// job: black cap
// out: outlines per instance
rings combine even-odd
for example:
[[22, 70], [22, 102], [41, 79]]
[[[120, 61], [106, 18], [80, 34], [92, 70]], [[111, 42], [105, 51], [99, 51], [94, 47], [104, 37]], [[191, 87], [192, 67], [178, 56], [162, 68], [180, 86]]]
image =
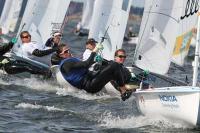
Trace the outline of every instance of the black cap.
[[86, 45], [92, 43], [99, 43], [96, 41], [94, 40], [96, 39], [90, 38], [86, 41]]

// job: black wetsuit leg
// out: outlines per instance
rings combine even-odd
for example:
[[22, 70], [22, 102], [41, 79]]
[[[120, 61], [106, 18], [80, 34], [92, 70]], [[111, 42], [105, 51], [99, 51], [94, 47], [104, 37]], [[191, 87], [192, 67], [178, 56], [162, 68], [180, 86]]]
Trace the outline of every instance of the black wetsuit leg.
[[121, 64], [115, 63], [117, 62], [113, 62], [108, 65], [96, 75], [93, 77], [91, 78], [90, 76], [89, 78], [86, 76], [83, 81], [83, 89], [90, 93], [95, 93], [100, 91], [108, 82], [112, 80], [116, 81], [119, 85], [119, 86], [123, 86], [124, 85], [124, 81], [123, 76], [122, 69], [120, 65]]

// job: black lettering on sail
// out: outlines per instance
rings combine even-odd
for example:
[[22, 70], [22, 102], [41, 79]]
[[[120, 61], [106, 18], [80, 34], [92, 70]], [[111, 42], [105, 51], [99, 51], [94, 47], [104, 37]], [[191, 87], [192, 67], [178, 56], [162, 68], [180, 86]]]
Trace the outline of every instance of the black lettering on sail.
[[194, 14], [198, 12], [199, 8], [199, 4], [198, 6], [199, 0], [188, 0], [186, 4], [185, 10], [185, 14], [179, 18], [181, 19], [181, 20], [185, 18], [185, 17], [189, 17], [189, 16]]

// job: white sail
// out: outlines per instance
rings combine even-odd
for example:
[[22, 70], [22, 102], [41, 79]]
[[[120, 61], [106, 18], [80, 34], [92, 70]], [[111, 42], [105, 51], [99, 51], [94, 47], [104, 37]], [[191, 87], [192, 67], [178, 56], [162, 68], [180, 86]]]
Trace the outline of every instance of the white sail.
[[[29, 31], [29, 32], [31, 36], [31, 40], [37, 42], [37, 43], [41, 49], [45, 49], [45, 45], [44, 45], [48, 38], [51, 37], [52, 32], [56, 31], [60, 31], [63, 25], [64, 18], [70, 2], [70, 0], [61, 0], [57, 1], [51, 0], [42, 0], [44, 1], [38, 0], [32, 0], [28, 2], [27, 7], [25, 11], [21, 25], [18, 32], [18, 37], [21, 31]], [[23, 55], [23, 53], [21, 53], [21, 48], [20, 47], [21, 43], [21, 39], [18, 39], [18, 45], [15, 45], [15, 47], [13, 51], [14, 52], [20, 55], [21, 54]], [[50, 60], [50, 56], [46, 56], [44, 57], [40, 57], [40, 58], [43, 62], [43, 63], [49, 64]], [[44, 58], [45, 58], [45, 62], [44, 63]]]
[[[195, 27], [197, 23], [197, 19], [198, 17], [197, 15], [193, 15], [189, 17], [185, 16], [186, 17], [182, 16], [183, 19], [181, 19], [178, 34], [176, 40], [174, 49], [172, 59], [173, 62], [181, 66], [185, 65], [184, 64], [184, 60], [188, 53], [191, 42], [192, 39], [194, 35], [193, 35], [195, 31]], [[198, 1], [195, 0], [195, 1], [184, 1], [184, 3], [182, 4], [186, 5], [186, 2], [188, 3], [188, 7], [190, 3], [191, 4], [194, 4], [194, 6], [187, 9], [186, 7], [185, 10], [182, 11], [182, 14], [185, 14], [185, 12], [191, 12], [193, 13], [197, 12], [199, 7], [198, 8]], [[189, 10], [189, 9], [193, 9], [190, 11]], [[196, 2], [197, 2], [197, 4], [195, 3]]]
[[12, 4], [12, 0], [6, 0], [4, 5], [0, 20], [0, 27], [2, 28], [2, 32], [5, 34], [8, 33], [8, 29], [5, 28], [8, 28], [3, 25], [6, 23], [6, 22], [8, 14], [9, 14], [10, 6]]
[[[42, 0], [44, 1], [36, 0], [29, 0], [27, 3], [23, 16], [21, 22], [20, 26], [18, 30], [17, 36], [18, 40], [17, 44], [15, 45], [14, 46], [12, 50], [16, 53], [16, 52], [20, 52], [21, 51], [20, 49], [21, 43], [22, 43], [20, 38], [19, 37], [20, 33], [23, 31], [29, 31], [30, 28], [32, 23], [39, 23], [43, 15], [49, 1], [50, 0]], [[37, 37], [33, 36], [32, 39], [32, 40], [36, 41], [37, 40], [41, 40], [40, 36], [38, 37], [40, 39], [37, 39]]]
[[[146, 89], [142, 88], [142, 83], [141, 88], [137, 90], [134, 94], [136, 98], [136, 102], [139, 109], [143, 114], [150, 117], [155, 116], [160, 116], [165, 117], [173, 121], [178, 120], [177, 122], [183, 122], [193, 126], [200, 125], [200, 106], [199, 108], [200, 100], [200, 88], [196, 86], [198, 73], [199, 59], [199, 32], [200, 20], [198, 20], [197, 37], [196, 47], [195, 52], [194, 71], [193, 76], [193, 86], [185, 86], [188, 84], [180, 83], [175, 83], [177, 79], [173, 79], [172, 82], [168, 79], [161, 76], [157, 74], [148, 74], [148, 81], [152, 86]], [[199, 0], [179, 0], [173, 1], [176, 6], [166, 7], [162, 9], [166, 11], [172, 9], [172, 10], [181, 9], [181, 14], [178, 15], [178, 17], [165, 13], [168, 17], [172, 17], [178, 20], [179, 24], [168, 27], [169, 22], [165, 24], [167, 25], [162, 25], [165, 32], [166, 29], [172, 30], [163, 36], [167, 39], [176, 32], [176, 33], [173, 45], [176, 46], [173, 52], [181, 53], [181, 49], [183, 51], [191, 39], [191, 31], [195, 25], [197, 12], [199, 9]], [[156, 51], [150, 51], [153, 52], [148, 56], [156, 55], [157, 55], [157, 58], [153, 58], [165, 65], [163, 61], [164, 60], [163, 56], [166, 56], [162, 49], [157, 49], [158, 52], [161, 52], [161, 54], [157, 54]], [[156, 77], [162, 80], [162, 79], [166, 81], [172, 83], [174, 80], [174, 83], [170, 85], [171, 84], [162, 85], [161, 89], [152, 83], [156, 83]], [[163, 66], [155, 61], [151, 61], [161, 66], [157, 67], [158, 71], [151, 69], [161, 73], [165, 72], [158, 69], [162, 69]], [[168, 0], [166, 4], [164, 0], [161, 1], [166, 5], [172, 1]], [[160, 16], [159, 20], [156, 20], [163, 23], [163, 18]], [[159, 8], [160, 4], [152, 2]], [[143, 23], [144, 25], [148, 27], [148, 23]], [[158, 14], [164, 15], [163, 11]], [[152, 13], [157, 13], [159, 12], [153, 12], [149, 10]], [[149, 43], [146, 43], [147, 48]], [[156, 85], [159, 85], [163, 82], [161, 82]], [[174, 55], [172, 52], [170, 56]], [[151, 57], [146, 59], [153, 59]], [[146, 60], [146, 65], [147, 64], [148, 60]], [[150, 14], [148, 17], [152, 17]], [[152, 68], [151, 66], [146, 68]], [[148, 57], [146, 54], [145, 58]], [[150, 5], [152, 3], [149, 1]], [[151, 6], [154, 7], [154, 5]], [[179, 13], [179, 11], [176, 12]]]
[[3, 16], [1, 17], [3, 17], [1, 21], [1, 24], [4, 34], [7, 34], [9, 31], [14, 32], [19, 16], [21, 9], [23, 0], [13, 0], [12, 2], [8, 1], [6, 1], [5, 8], [3, 11]]
[[53, 33], [51, 32], [60, 31], [63, 25], [63, 23], [65, 16], [66, 13], [69, 5], [70, 4], [70, 0], [61, 0], [57, 1], [53, 0], [50, 0], [49, 4], [48, 5], [47, 9], [39, 25], [38, 26], [38, 30], [41, 35], [42, 39], [42, 41], [44, 44], [49, 37]]
[[81, 23], [81, 28], [85, 29], [89, 29], [90, 27], [90, 25], [92, 17], [94, 5], [95, 0], [88, 0], [84, 2], [83, 13]]
[[178, 31], [181, 19], [179, 18], [182, 14], [183, 9], [185, 9], [184, 1], [182, 0], [145, 0], [144, 12], [140, 29], [139, 38], [139, 43], [136, 48], [135, 57], [135, 65], [143, 69], [160, 74], [166, 74], [169, 68], [171, 61], [171, 57], [173, 50]]
[[23, 0], [14, 0], [12, 3], [11, 7], [7, 21], [9, 21], [9, 31], [14, 32], [17, 22], [19, 18], [20, 13], [22, 6]]
[[119, 1], [113, 0], [108, 0], [110, 1], [104, 0], [96, 0], [95, 3], [94, 7], [94, 11], [92, 20], [91, 27], [89, 33], [89, 38], [93, 38], [99, 41], [100, 42], [102, 38], [103, 37], [107, 38], [103, 41], [104, 48], [103, 53], [103, 57], [109, 60], [113, 59], [114, 57], [114, 52], [118, 49], [122, 47], [122, 44], [126, 26], [129, 14], [131, 2], [131, 0], [117, 0]]
[[46, 0], [41, 1], [39, 0], [30, 0], [32, 1], [28, 1], [26, 9], [20, 26], [19, 31], [20, 32], [22, 31], [20, 30], [25, 30], [29, 31], [32, 36], [32, 40], [42, 44], [44, 44], [49, 37], [50, 37], [52, 32], [57, 31], [59, 31], [63, 23], [64, 18], [70, 2], [70, 0], [58, 0], [60, 1]]
[[48, 4], [48, 0], [44, 0], [41, 4], [39, 1], [40, 0], [30, 0], [26, 2], [28, 3], [27, 4], [25, 9], [24, 14], [22, 18], [22, 19], [19, 30], [18, 31], [18, 35], [20, 34], [21, 30], [28, 30], [30, 26], [32, 21], [33, 21], [32, 18], [33, 20], [35, 14], [36, 15], [39, 17], [40, 16], [39, 11], [37, 14], [37, 8], [42, 8], [42, 9], [46, 7], [44, 6]]

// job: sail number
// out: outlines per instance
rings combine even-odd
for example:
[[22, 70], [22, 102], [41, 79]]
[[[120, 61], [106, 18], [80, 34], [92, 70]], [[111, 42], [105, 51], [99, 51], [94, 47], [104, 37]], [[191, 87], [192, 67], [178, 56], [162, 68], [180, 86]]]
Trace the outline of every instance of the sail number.
[[185, 13], [182, 17], [181, 15], [181, 19], [184, 19], [186, 17], [190, 17], [188, 16], [195, 14], [193, 13], [197, 13], [199, 9], [199, 4], [198, 6], [199, 0], [188, 0], [186, 4], [185, 11]]

